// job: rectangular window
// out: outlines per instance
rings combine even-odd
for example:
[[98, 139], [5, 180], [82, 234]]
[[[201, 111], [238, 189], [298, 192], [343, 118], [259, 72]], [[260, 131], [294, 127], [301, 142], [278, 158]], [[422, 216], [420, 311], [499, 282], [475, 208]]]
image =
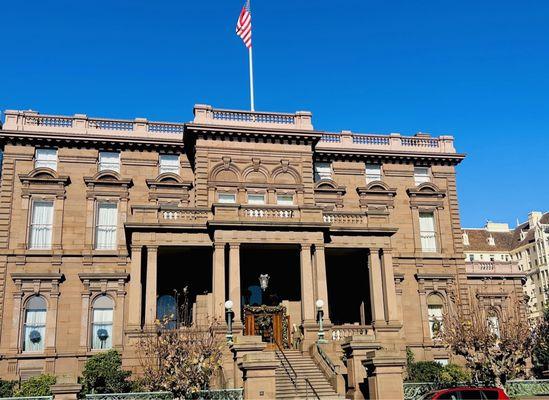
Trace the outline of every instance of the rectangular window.
[[99, 154], [99, 171], [104, 171], [108, 170], [120, 173], [120, 153], [116, 152], [101, 151]]
[[422, 251], [425, 252], [437, 252], [436, 241], [434, 213], [420, 213], [419, 217], [420, 221], [420, 232]]
[[92, 333], [93, 337], [92, 342], [92, 349], [108, 349], [112, 348], [112, 337], [113, 315], [113, 308], [94, 308], [92, 314], [93, 322]]
[[219, 193], [218, 196], [218, 201], [219, 203], [228, 204], [232, 204], [236, 203], [236, 195], [233, 193]]
[[294, 200], [292, 195], [286, 195], [278, 194], [277, 197], [277, 204], [280, 205], [292, 205], [294, 204]]
[[367, 184], [374, 181], [379, 181], [382, 179], [381, 174], [381, 165], [377, 164], [366, 164], [365, 172], [366, 174], [366, 182]]
[[414, 170], [414, 175], [415, 185], [419, 185], [426, 182], [430, 182], [429, 169], [428, 167], [415, 167]]
[[57, 149], [50, 149], [40, 148], [35, 150], [35, 168], [49, 168], [56, 171], [57, 169]]
[[469, 257], [470, 262], [473, 262], [474, 260], [474, 255], [472, 254], [470, 254]]
[[102, 250], [111, 250], [116, 249], [117, 241], [116, 235], [117, 235], [117, 203], [100, 202], [97, 206], [95, 245], [95, 249]]
[[179, 155], [171, 155], [163, 154], [159, 156], [160, 174], [167, 173], [173, 173], [179, 175], [180, 171]]
[[29, 249], [51, 249], [53, 218], [53, 201], [33, 201], [32, 206], [32, 211], [29, 241]]
[[248, 197], [247, 202], [248, 204], [257, 205], [261, 205], [265, 204], [265, 195], [263, 194], [248, 194], [247, 199]]
[[315, 163], [314, 166], [314, 178], [315, 182], [318, 182], [324, 180], [331, 180], [332, 178], [332, 170], [331, 163]]

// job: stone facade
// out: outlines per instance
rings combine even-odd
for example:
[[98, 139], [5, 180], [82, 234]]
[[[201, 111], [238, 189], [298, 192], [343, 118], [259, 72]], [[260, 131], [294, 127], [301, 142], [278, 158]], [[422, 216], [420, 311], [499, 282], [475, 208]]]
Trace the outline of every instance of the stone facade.
[[[192, 123], [156, 123], [141, 119], [125, 121], [73, 116], [47, 116], [32, 112], [8, 111], [0, 134], [4, 149], [3, 170], [0, 191], [0, 292], [2, 296], [0, 332], [0, 376], [11, 379], [41, 373], [78, 374], [87, 357], [109, 346], [121, 351], [127, 368], [138, 367], [131, 340], [158, 317], [160, 301], [170, 305], [172, 291], [187, 294], [194, 324], [211, 317], [223, 325], [225, 300], [233, 300], [235, 335], [243, 334], [243, 305], [262, 293], [255, 291], [259, 274], [269, 272], [271, 301], [284, 305], [291, 335], [304, 351], [318, 336], [316, 299], [324, 300], [326, 336], [336, 354], [351, 338], [363, 335], [379, 345], [380, 353], [357, 364], [357, 368], [388, 379], [398, 370], [405, 346], [412, 348], [418, 360], [448, 360], [446, 352], [431, 336], [431, 310], [459, 297], [467, 307], [469, 294], [459, 215], [455, 167], [465, 157], [455, 151], [452, 137], [353, 134], [349, 132], [333, 133], [314, 130], [310, 112], [287, 114], [220, 110], [197, 104]], [[381, 383], [373, 383], [370, 391], [379, 391]]]
[[464, 229], [465, 254], [469, 276], [477, 278], [482, 277], [485, 284], [498, 282], [498, 291], [515, 303], [522, 303], [530, 319], [536, 319], [542, 316], [543, 310], [547, 306], [549, 287], [549, 213], [533, 211], [528, 215], [528, 221], [517, 224], [516, 228], [510, 229], [508, 224], [489, 222], [483, 229]]

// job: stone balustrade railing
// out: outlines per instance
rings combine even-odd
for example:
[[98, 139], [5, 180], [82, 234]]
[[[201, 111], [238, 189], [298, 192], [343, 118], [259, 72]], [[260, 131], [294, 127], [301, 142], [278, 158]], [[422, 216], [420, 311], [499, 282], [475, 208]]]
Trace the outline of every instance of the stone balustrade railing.
[[87, 134], [138, 135], [150, 135], [156, 137], [159, 135], [171, 135], [174, 137], [181, 138], [184, 131], [184, 123], [153, 122], [143, 118], [137, 118], [132, 120], [97, 118], [92, 118], [82, 114], [76, 114], [72, 116], [43, 115], [33, 111], [21, 111], [7, 110], [5, 113], [5, 122], [2, 129], [6, 130], [40, 132], [72, 133], [77, 134]]
[[220, 109], [216, 109], [209, 105], [196, 104], [194, 108], [194, 123], [199, 124], [229, 125], [258, 127], [280, 129], [290, 129], [313, 130], [312, 121], [312, 113], [305, 111], [299, 111], [295, 113], [254, 112], [250, 111]]
[[362, 212], [347, 212], [327, 211], [323, 211], [323, 220], [325, 223], [329, 223], [333, 225], [352, 225], [367, 224], [367, 216]]
[[[24, 111], [6, 110], [5, 121], [2, 128], [4, 130], [83, 135], [105, 135], [133, 137], [137, 136], [155, 139], [163, 138], [181, 140], [185, 130], [185, 123], [153, 122], [143, 118], [136, 118], [132, 120], [97, 118], [91, 118], [84, 114], [77, 114], [70, 116], [40, 114], [35, 111]], [[403, 136], [397, 133], [387, 135], [354, 133], [349, 131], [343, 131], [339, 133], [322, 132], [320, 140], [316, 147], [318, 150], [343, 151], [360, 151], [367, 150], [430, 154], [451, 154], [456, 153], [453, 136], [432, 137], [427, 134], [419, 133], [414, 136]], [[216, 109], [208, 105], [194, 105], [194, 124], [248, 127], [252, 128], [276, 130], [313, 130], [311, 113], [304, 111], [289, 113], [256, 112], [237, 110]]]
[[368, 325], [362, 325], [346, 324], [344, 325], [334, 325], [331, 330], [332, 334], [332, 340], [337, 341], [342, 341], [348, 337], [360, 335], [366, 335], [373, 334], [373, 330], [372, 326]]
[[182, 222], [205, 222], [209, 219], [211, 215], [211, 211], [208, 209], [188, 208], [190, 209], [161, 209], [159, 212], [159, 220], [167, 221]]
[[240, 210], [240, 216], [249, 219], [283, 219], [281, 220], [297, 218], [298, 216], [298, 211], [296, 207], [282, 207], [278, 206], [274, 207], [267, 206], [263, 206], [243, 205]]
[[469, 274], [488, 274], [496, 276], [499, 274], [503, 275], [514, 274], [523, 274], [525, 273], [519, 269], [518, 263], [514, 262], [492, 261], [475, 261], [473, 262], [466, 262], [466, 272]]
[[427, 134], [419, 133], [414, 136], [403, 136], [397, 133], [393, 133], [389, 135], [363, 134], [346, 131], [339, 133], [332, 133], [326, 132], [322, 133], [322, 137], [317, 147], [318, 150], [329, 149], [333, 150], [340, 149], [367, 149], [387, 151], [413, 152], [450, 154], [456, 152], [454, 145], [454, 138], [451, 136], [432, 137]]

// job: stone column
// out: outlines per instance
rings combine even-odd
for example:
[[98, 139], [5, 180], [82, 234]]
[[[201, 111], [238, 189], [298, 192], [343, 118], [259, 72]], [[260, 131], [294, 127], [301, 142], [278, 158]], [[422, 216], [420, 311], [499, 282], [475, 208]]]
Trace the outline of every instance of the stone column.
[[311, 249], [311, 244], [302, 244], [301, 247], [300, 259], [301, 281], [301, 300], [302, 316], [304, 324], [316, 324], [315, 319], [315, 303], [313, 287]]
[[146, 282], [145, 325], [153, 325], [156, 319], [157, 291], [157, 254], [158, 246], [148, 246], [147, 247], [147, 261]]
[[244, 356], [242, 361], [238, 365], [243, 372], [244, 399], [248, 400], [267, 399], [276, 399], [276, 377], [275, 372], [280, 363], [276, 358], [274, 352], [260, 352], [262, 353], [250, 354]]
[[22, 349], [21, 330], [21, 318], [26, 318], [22, 311], [23, 301], [23, 293], [18, 289], [14, 294], [13, 298], [12, 317], [11, 315], [12, 324], [12, 328], [10, 344], [10, 351], [12, 352], [16, 351], [18, 352]]
[[[81, 321], [80, 346], [80, 350], [84, 352], [88, 351], [89, 347], [89, 338], [88, 334], [89, 330], [90, 303], [90, 299], [91, 293], [87, 287], [81, 296], [82, 300], [81, 311]], [[86, 284], [89, 285], [89, 283]]]
[[330, 323], [329, 310], [328, 289], [327, 286], [326, 265], [325, 260], [325, 249], [324, 244], [315, 245], [315, 251], [314, 255], [315, 259], [317, 298], [324, 301], [324, 305], [323, 309], [324, 313], [324, 319], [327, 325]]
[[[45, 332], [45, 348], [44, 350], [46, 354], [56, 353], [56, 336], [58, 309], [59, 301], [59, 297], [58, 282], [54, 285], [57, 286], [55, 290], [52, 289], [52, 291], [49, 296], [48, 303]], [[52, 285], [54, 284], [52, 281]]]
[[130, 273], [129, 292], [128, 327], [133, 328], [141, 328], [142, 295], [141, 274], [142, 254], [141, 256], [142, 246], [138, 245], [131, 245], [131, 266]]
[[212, 299], [212, 318], [219, 323], [224, 323], [225, 320], [224, 315], [225, 289], [225, 243], [215, 243], [214, 246], [212, 272], [212, 290], [213, 294]]
[[379, 249], [375, 248], [370, 248], [369, 263], [369, 279], [372, 313], [373, 327], [385, 325], [384, 303], [383, 294], [383, 283], [381, 269], [381, 264], [379, 254]]
[[233, 300], [234, 322], [236, 326], [241, 323], [241, 298], [240, 275], [240, 243], [230, 243], [229, 254], [229, 294], [228, 299]]
[[398, 313], [397, 298], [394, 277], [392, 255], [390, 250], [384, 249], [382, 255], [382, 272], [384, 295], [385, 314], [386, 320], [390, 325], [399, 325], [400, 323]]

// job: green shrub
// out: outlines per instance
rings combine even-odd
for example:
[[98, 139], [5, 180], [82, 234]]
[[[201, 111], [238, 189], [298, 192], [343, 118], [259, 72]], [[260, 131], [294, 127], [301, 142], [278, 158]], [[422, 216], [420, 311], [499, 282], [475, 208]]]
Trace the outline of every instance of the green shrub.
[[122, 363], [120, 354], [115, 350], [109, 350], [109, 351], [99, 354], [93, 356], [88, 359], [84, 367], [81, 383], [83, 387], [82, 391], [82, 395], [87, 394], [124, 393], [132, 391], [134, 384], [128, 379], [131, 375], [131, 371], [126, 371], [121, 368]]
[[17, 382], [15, 381], [10, 381], [0, 380], [0, 398], [7, 397], [12, 397], [14, 393], [14, 388]]
[[51, 375], [39, 375], [22, 382], [20, 388], [15, 391], [14, 397], [21, 397], [44, 396], [51, 396], [51, 391], [50, 387], [56, 383], [56, 377]]
[[471, 381], [472, 377], [469, 371], [462, 367], [458, 365], [454, 364], [449, 364], [444, 366], [440, 376], [440, 381], [446, 383], [468, 383]]
[[443, 367], [442, 365], [436, 362], [432, 361], [421, 361], [419, 362], [413, 362], [408, 365], [408, 381], [413, 382], [436, 382], [440, 381], [440, 377], [442, 373]]

